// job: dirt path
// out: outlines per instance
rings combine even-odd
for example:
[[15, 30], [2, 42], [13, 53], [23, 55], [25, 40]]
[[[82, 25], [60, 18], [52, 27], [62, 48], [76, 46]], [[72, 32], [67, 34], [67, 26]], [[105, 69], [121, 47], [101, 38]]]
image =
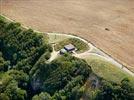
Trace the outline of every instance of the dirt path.
[[73, 56], [84, 59], [92, 55], [97, 56], [105, 60], [106, 61], [107, 61], [116, 66], [122, 70], [128, 73], [133, 76], [134, 76], [134, 73], [129, 70], [125, 67], [122, 67], [124, 66], [118, 63], [113, 59], [109, 57], [107, 57], [94, 53], [88, 53], [90, 52], [86, 53], [88, 52], [81, 54], [77, 54]]
[[49, 60], [47, 61], [50, 62], [58, 57], [59, 52], [55, 51], [54, 49], [54, 45], [52, 45], [53, 51], [51, 54], [51, 56]]
[[[113, 64], [122, 70], [128, 73], [133, 76], [134, 76], [134, 73], [129, 70], [121, 64], [116, 61], [108, 55], [103, 52], [94, 46], [90, 43], [84, 39], [77, 36], [65, 34], [59, 33], [47, 33], [48, 35], [51, 34], [61, 35], [68, 36], [72, 38], [76, 38], [79, 39], [84, 42], [87, 43], [90, 49], [88, 51], [81, 53], [79, 53], [79, 54], [75, 52], [73, 55], [74, 56], [79, 58], [83, 58], [84, 59], [92, 55], [94, 55], [100, 57], [106, 61], [107, 61]], [[56, 59], [56, 54], [58, 57], [58, 52], [54, 51], [53, 51], [52, 55], [53, 54], [55, 55], [51, 57], [50, 61], [54, 60], [55, 57]], [[93, 52], [93, 50], [94, 49], [97, 51]]]

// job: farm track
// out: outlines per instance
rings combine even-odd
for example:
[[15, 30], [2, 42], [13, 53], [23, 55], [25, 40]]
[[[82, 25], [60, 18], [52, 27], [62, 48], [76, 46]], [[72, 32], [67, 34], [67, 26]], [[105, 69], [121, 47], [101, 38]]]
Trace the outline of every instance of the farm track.
[[[22, 23], [26, 26], [30, 26], [30, 27], [40, 31], [51, 32], [68, 33], [72, 33], [81, 37], [91, 42], [96, 46], [100, 48], [119, 62], [126, 66], [134, 72], [134, 18], [134, 0], [0, 0], [3, 2], [0, 2], [1, 3], [0, 12], [10, 18], [17, 21]], [[107, 28], [110, 30], [105, 30], [105, 28]]]
[[[111, 57], [100, 50], [84, 39], [77, 36], [65, 34], [59, 33], [47, 33], [48, 35], [51, 34], [61, 35], [65, 36], [69, 36], [71, 38], [75, 38], [79, 39], [84, 42], [87, 43], [90, 49], [82, 53], [74, 53], [73, 56], [80, 58], [85, 59], [91, 56], [92, 55], [97, 56], [105, 60], [106, 61], [107, 61], [116, 66], [125, 72], [129, 73], [130, 75], [134, 76], [134, 73], [129, 70], [120, 63], [118, 63], [115, 59], [111, 58]], [[54, 60], [57, 56], [58, 58], [58, 55], [59, 51], [56, 52], [54, 49], [54, 45], [53, 47], [53, 51], [51, 55], [52, 55], [50, 59], [48, 60], [50, 61]], [[96, 50], [98, 50], [96, 52], [92, 52], [94, 48]]]

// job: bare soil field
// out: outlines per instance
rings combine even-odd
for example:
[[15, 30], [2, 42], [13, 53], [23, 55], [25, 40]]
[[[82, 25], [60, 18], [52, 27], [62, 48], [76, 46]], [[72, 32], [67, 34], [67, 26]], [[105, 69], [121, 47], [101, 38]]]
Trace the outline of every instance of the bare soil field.
[[30, 26], [30, 27], [40, 31], [49, 32], [56, 32], [71, 33], [77, 35], [86, 39], [87, 40], [92, 42], [93, 44], [107, 53], [117, 60], [125, 65], [127, 65], [130, 70], [134, 72], [134, 0], [1, 0], [1, 5], [0, 9], [1, 13], [12, 19], [22, 23], [23, 25]]

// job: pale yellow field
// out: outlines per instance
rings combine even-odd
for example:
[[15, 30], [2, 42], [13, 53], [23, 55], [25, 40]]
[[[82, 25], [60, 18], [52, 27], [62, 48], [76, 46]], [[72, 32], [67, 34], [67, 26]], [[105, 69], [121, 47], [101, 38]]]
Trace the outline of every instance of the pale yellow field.
[[[72, 33], [76, 35], [80, 36], [90, 41], [97, 46], [117, 60], [130, 66], [128, 68], [134, 71], [134, 0], [2, 0], [1, 13], [5, 15], [10, 18], [22, 23], [27, 26], [29, 26], [35, 29], [46, 32], [57, 32]], [[110, 31], [105, 30], [107, 27]]]

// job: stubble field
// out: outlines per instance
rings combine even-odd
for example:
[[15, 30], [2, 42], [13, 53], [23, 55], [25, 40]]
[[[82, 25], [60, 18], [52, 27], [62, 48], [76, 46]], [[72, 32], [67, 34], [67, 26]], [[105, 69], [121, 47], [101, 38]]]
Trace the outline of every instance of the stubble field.
[[[3, 2], [0, 2], [1, 3], [0, 12], [10, 18], [17, 21], [22, 23], [22, 24], [43, 32], [56, 32], [71, 33], [79, 36], [82, 37], [91, 42], [96, 46], [104, 51], [108, 54], [112, 56], [112, 57], [125, 65], [127, 65], [130, 70], [134, 72], [134, 0], [0, 0]], [[105, 29], [108, 28], [108, 30]]]

